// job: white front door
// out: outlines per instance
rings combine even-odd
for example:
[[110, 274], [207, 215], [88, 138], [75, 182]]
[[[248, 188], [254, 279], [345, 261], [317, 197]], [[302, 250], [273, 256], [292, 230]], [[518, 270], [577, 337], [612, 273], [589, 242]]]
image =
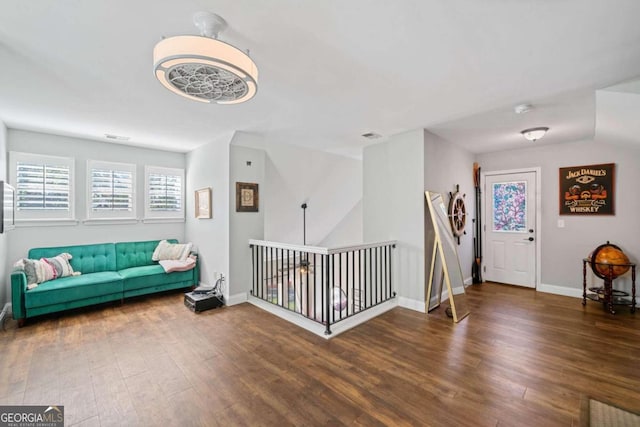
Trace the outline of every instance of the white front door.
[[493, 173], [489, 172], [484, 174], [484, 239], [483, 250], [484, 280], [536, 288], [538, 230], [536, 218], [538, 214], [537, 203], [537, 170], [525, 171], [505, 172]]

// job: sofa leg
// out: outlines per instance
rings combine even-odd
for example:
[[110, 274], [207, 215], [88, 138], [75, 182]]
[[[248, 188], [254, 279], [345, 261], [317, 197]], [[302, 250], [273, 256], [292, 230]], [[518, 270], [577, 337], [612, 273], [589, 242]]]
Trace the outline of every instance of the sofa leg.
[[19, 318], [18, 320], [17, 318], [17, 323], [19, 328], [23, 327], [25, 323], [25, 318]]

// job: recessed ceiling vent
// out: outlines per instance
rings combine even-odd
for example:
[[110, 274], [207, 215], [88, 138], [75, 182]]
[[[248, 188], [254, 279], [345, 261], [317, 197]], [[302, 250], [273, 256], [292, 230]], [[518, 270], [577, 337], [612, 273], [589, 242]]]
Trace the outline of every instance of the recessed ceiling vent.
[[120, 141], [129, 141], [130, 139], [130, 137], [126, 136], [122, 136], [111, 134], [105, 134], [105, 137], [108, 139]]
[[369, 133], [362, 134], [363, 137], [371, 140], [380, 138], [383, 137], [379, 134], [372, 132], [367, 132]]
[[521, 104], [514, 107], [514, 112], [517, 114], [524, 114], [530, 112], [533, 108], [533, 106], [529, 104]]

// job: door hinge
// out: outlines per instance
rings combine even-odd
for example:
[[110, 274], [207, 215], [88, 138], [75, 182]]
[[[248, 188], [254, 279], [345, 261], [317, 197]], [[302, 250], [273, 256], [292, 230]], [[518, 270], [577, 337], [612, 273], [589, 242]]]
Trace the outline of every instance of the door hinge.
[[483, 272], [486, 273], [486, 266], [483, 266]]

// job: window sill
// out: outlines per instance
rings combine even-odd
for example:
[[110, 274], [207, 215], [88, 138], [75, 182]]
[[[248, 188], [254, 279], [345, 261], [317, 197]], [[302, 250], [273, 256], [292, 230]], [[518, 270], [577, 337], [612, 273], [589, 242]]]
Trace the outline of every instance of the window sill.
[[16, 219], [15, 224], [16, 228], [31, 227], [41, 227], [64, 226], [73, 226], [78, 225], [79, 221], [76, 219], [22, 219], [20, 220]]
[[150, 224], [173, 223], [183, 223], [185, 222], [185, 218], [145, 218], [141, 221], [146, 224]]
[[137, 224], [139, 219], [133, 218], [103, 218], [99, 219], [95, 218], [93, 219], [88, 219], [82, 220], [82, 225], [118, 225]]

